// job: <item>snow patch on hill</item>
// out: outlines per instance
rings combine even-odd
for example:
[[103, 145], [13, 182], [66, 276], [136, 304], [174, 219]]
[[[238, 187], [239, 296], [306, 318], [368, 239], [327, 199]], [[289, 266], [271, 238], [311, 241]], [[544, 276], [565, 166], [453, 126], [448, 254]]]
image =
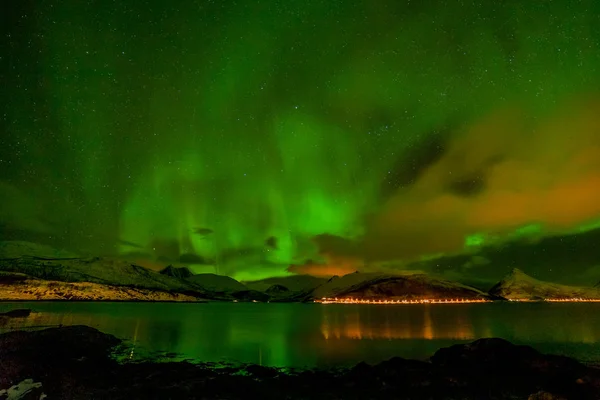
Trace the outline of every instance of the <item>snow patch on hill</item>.
[[510, 300], [532, 300], [555, 299], [573, 299], [577, 298], [596, 299], [600, 299], [600, 290], [596, 288], [571, 286], [542, 281], [534, 278], [515, 268], [512, 272], [490, 290], [490, 294], [503, 297]]

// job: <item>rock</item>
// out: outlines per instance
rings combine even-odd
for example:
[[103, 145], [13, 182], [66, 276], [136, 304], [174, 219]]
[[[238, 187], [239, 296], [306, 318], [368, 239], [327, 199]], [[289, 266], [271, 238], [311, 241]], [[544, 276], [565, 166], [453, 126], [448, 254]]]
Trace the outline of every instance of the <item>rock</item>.
[[378, 374], [382, 376], [394, 376], [401, 375], [405, 377], [410, 374], [412, 375], [417, 374], [425, 375], [431, 372], [432, 368], [432, 364], [422, 361], [405, 359], [400, 357], [394, 357], [386, 361], [381, 362], [374, 367]]
[[[110, 359], [109, 355], [112, 349], [122, 342], [113, 336], [104, 334], [93, 328], [82, 326], [70, 326], [59, 328], [53, 328], [36, 331], [13, 331], [0, 335], [0, 388], [4, 388], [29, 377], [41, 379], [44, 386], [49, 391], [62, 381], [57, 376], [64, 376], [85, 374], [87, 369], [113, 368], [116, 362]], [[54, 379], [46, 381], [42, 379], [49, 374], [57, 375]]]
[[[214, 365], [182, 362], [148, 362], [119, 364], [110, 357], [111, 350], [122, 343], [119, 339], [84, 326], [73, 326], [26, 332], [18, 331], [0, 334], [0, 393], [6, 394], [15, 383], [27, 381], [27, 388], [40, 382], [49, 398], [64, 399], [108, 398], [113, 399], [138, 399], [161, 398], [204, 399], [208, 398], [245, 399], [251, 398], [270, 399], [282, 398], [291, 399], [411, 399], [416, 400], [435, 399], [462, 400], [489, 399], [502, 400], [517, 399], [556, 400], [560, 399], [597, 400], [600, 396], [600, 387], [592, 382], [598, 382], [598, 370], [581, 365], [574, 360], [541, 354], [525, 346], [516, 346], [500, 339], [485, 339], [440, 350], [432, 358], [432, 363], [404, 359], [396, 357], [373, 366], [361, 362], [351, 369], [287, 371], [256, 365], [223, 367]], [[573, 372], [577, 364], [582, 370]], [[509, 362], [510, 357], [514, 357], [514, 365]]]
[[492, 388], [496, 390], [511, 390], [517, 393], [529, 394], [540, 388], [559, 394], [570, 394], [573, 398], [584, 399], [593, 398], [591, 393], [595, 391], [591, 382], [586, 382], [582, 380], [577, 383], [579, 379], [590, 374], [598, 376], [600, 371], [595, 371], [568, 357], [541, 354], [529, 346], [515, 345], [503, 339], [493, 338], [477, 340], [471, 343], [452, 346], [438, 350], [431, 358], [432, 365], [450, 372], [450, 376], [460, 382], [475, 382], [482, 387]]
[[516, 346], [506, 340], [497, 338], [475, 340], [473, 343], [456, 345], [438, 350], [430, 359], [433, 364], [441, 367], [454, 369], [477, 368], [482, 368], [496, 370], [502, 370], [523, 362], [531, 363], [535, 359], [539, 358], [539, 353], [530, 347], [526, 346]]
[[25, 379], [19, 383], [7, 389], [0, 390], [0, 399], [5, 400], [41, 400], [47, 397], [42, 390], [42, 384], [38, 382], [34, 382], [33, 379]]
[[272, 378], [278, 375], [278, 371], [275, 369], [253, 364], [246, 366], [245, 370], [250, 374], [259, 379], [263, 379]]

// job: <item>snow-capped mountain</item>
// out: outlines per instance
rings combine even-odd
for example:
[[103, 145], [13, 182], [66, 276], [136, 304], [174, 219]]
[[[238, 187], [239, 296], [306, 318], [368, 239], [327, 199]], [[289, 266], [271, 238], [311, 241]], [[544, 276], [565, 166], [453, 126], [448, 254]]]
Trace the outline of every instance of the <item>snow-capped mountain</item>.
[[542, 281], [536, 279], [515, 268], [513, 271], [491, 289], [489, 293], [495, 296], [499, 296], [509, 300], [545, 300], [576, 299], [580, 298], [587, 299], [600, 299], [600, 288], [570, 286]]

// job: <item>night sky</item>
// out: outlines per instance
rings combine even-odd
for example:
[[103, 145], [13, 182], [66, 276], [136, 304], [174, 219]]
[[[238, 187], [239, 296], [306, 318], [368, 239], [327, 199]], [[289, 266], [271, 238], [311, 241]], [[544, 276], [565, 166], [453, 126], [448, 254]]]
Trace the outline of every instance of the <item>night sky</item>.
[[219, 266], [219, 272], [245, 280], [296, 272], [323, 275], [408, 268], [431, 271], [469, 279], [496, 280], [515, 266], [539, 278], [593, 284], [600, 279], [600, 2], [596, 1], [408, 1], [391, 0], [139, 1], [20, 1], [3, 1], [0, 18], [0, 238], [29, 240], [100, 255], [123, 254], [164, 262], [186, 261]]

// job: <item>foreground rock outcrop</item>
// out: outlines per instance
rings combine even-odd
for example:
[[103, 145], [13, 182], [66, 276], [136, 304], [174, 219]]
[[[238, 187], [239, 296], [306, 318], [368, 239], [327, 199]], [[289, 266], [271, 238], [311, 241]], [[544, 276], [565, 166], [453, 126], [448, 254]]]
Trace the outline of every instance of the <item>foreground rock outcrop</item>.
[[585, 299], [600, 299], [600, 288], [570, 286], [542, 281], [536, 279], [515, 268], [512, 272], [490, 290], [489, 294], [510, 300], [531, 301], [549, 300], [572, 299], [582, 298]]
[[429, 362], [408, 360], [396, 357], [374, 366], [361, 363], [350, 369], [325, 371], [315, 370], [285, 371], [256, 365], [215, 367], [205, 364], [144, 362], [132, 364], [120, 364], [110, 357], [111, 351], [123, 344], [119, 339], [85, 326], [72, 326], [31, 332], [16, 331], [0, 335], [0, 392], [27, 380], [42, 384], [41, 388], [49, 399], [245, 399], [251, 398], [274, 399], [500, 399], [556, 398], [588, 400], [600, 398], [600, 371], [565, 357], [544, 355], [527, 346], [517, 346], [500, 339], [482, 339], [469, 344], [454, 346], [437, 351]]

